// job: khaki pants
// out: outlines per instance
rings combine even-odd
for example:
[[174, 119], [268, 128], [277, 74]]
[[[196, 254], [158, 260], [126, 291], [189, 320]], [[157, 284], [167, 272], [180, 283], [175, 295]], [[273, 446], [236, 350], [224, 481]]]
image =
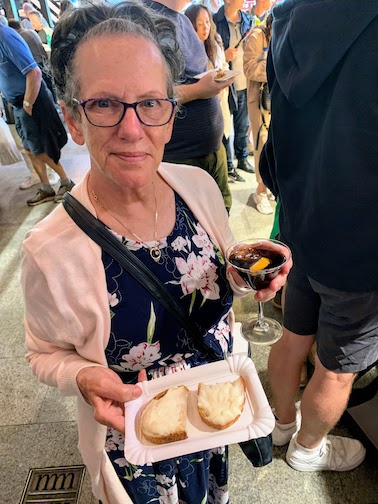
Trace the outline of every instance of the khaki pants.
[[[258, 183], [262, 183], [262, 181], [259, 170], [259, 161], [262, 149], [266, 142], [268, 137], [268, 130], [263, 124], [261, 113], [259, 106], [259, 100], [253, 101], [248, 101], [248, 111], [251, 128], [252, 132], [254, 148], [254, 155], [255, 171], [256, 179]], [[265, 120], [265, 122], [269, 127], [270, 119], [270, 112], [266, 111], [263, 111]], [[258, 147], [256, 150], [257, 141], [258, 135], [259, 137]]]

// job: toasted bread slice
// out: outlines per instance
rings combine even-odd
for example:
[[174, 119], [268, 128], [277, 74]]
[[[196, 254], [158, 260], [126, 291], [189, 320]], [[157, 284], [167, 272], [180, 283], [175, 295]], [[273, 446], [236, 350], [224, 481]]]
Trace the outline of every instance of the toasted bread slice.
[[187, 438], [186, 426], [188, 389], [184, 386], [175, 386], [159, 394], [150, 401], [142, 412], [140, 422], [141, 431], [145, 439], [155, 444], [163, 444], [172, 442], [182, 440]]
[[203, 383], [199, 383], [198, 388], [198, 411], [203, 422], [212, 427], [220, 430], [225, 429], [235, 423], [240, 416], [243, 410], [245, 402], [245, 383], [242, 377], [232, 382], [223, 382], [212, 385], [207, 385]]

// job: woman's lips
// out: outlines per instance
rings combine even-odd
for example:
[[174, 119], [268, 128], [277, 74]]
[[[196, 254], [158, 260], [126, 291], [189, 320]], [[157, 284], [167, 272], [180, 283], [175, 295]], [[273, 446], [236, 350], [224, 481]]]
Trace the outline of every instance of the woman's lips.
[[119, 158], [130, 163], [138, 163], [146, 159], [147, 155], [145, 152], [117, 152], [113, 154]]

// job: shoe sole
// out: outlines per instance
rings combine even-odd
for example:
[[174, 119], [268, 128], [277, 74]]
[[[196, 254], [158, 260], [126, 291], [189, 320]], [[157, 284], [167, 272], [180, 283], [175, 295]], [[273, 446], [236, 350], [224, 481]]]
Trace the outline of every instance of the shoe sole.
[[28, 202], [26, 203], [30, 206], [36, 206], [45, 202], [51, 201], [55, 200], [55, 196], [49, 196], [37, 202]]
[[360, 456], [357, 461], [356, 461], [351, 465], [347, 467], [337, 468], [339, 469], [333, 469], [326, 467], [318, 467], [316, 468], [309, 465], [301, 467], [295, 467], [295, 462], [293, 466], [286, 455], [286, 460], [289, 466], [295, 470], [301, 472], [316, 472], [323, 471], [342, 472], [346, 472], [352, 470], [356, 468], [364, 461], [366, 455], [366, 451], [367, 450], [363, 449]]

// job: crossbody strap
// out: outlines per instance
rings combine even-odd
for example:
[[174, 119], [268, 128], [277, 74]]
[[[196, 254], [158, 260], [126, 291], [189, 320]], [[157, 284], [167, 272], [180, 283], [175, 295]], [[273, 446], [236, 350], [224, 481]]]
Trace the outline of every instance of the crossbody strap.
[[204, 344], [203, 340], [203, 336], [192, 321], [188, 318], [182, 306], [173, 295], [169, 292], [161, 281], [151, 272], [149, 268], [125, 247], [120, 242], [106, 227], [102, 222], [97, 219], [75, 198], [67, 191], [63, 197], [62, 202], [63, 206], [69, 215], [78, 226], [94, 241], [105, 251], [112, 257], [131, 275], [168, 311], [193, 339], [199, 350], [216, 358], [215, 352]]

